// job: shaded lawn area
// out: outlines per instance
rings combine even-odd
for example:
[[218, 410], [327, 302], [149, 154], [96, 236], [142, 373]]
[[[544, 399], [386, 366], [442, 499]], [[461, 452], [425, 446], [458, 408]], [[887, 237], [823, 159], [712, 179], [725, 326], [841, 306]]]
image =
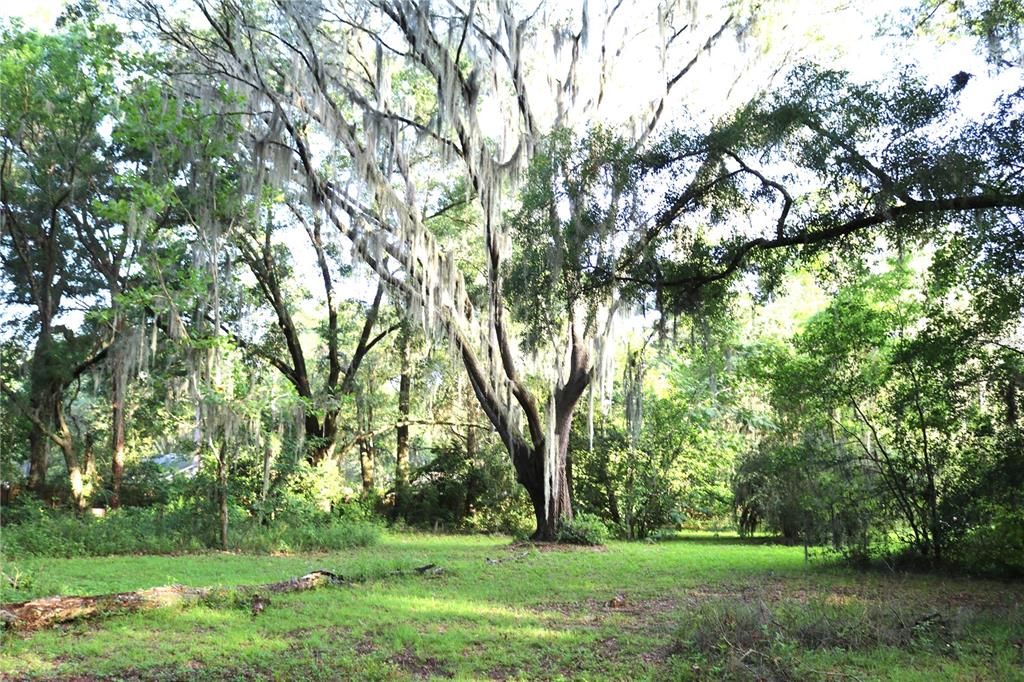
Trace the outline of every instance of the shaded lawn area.
[[[388, 533], [379, 546], [319, 555], [259, 556], [216, 553], [165, 557], [142, 556], [21, 560], [5, 566], [4, 573], [21, 577], [17, 591], [5, 585], [4, 602], [54, 594], [96, 594], [178, 583], [197, 586], [267, 583], [321, 568], [367, 580], [358, 584], [273, 596], [271, 605], [255, 618], [247, 608], [222, 604], [174, 608], [124, 615], [27, 634], [5, 634], [0, 655], [0, 674], [6, 679], [30, 678], [163, 680], [190, 679], [594, 679], [959, 679], [1024, 680], [1024, 585], [939, 576], [869, 573], [804, 565], [801, 549], [700, 535], [654, 544], [612, 542], [606, 549], [511, 546], [506, 538]], [[388, 576], [390, 572], [431, 563], [445, 567], [441, 576]], [[492, 565], [486, 559], [510, 559]]]

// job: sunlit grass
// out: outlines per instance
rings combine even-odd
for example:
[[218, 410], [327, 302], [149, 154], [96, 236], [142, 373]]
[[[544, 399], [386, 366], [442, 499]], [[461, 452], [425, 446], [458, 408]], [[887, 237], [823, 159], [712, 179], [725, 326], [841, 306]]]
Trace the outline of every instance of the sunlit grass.
[[[545, 679], [672, 679], [692, 677], [714, 679], [732, 674], [722, 658], [686, 644], [694, 616], [705, 605], [764, 604], [796, 610], [811, 600], [826, 609], [881, 612], [890, 604], [907, 614], [939, 612], [952, 616], [967, 607], [980, 616], [965, 624], [956, 657], [888, 646], [841, 651], [806, 649], [782, 641], [790, 664], [805, 676], [837, 672], [863, 679], [917, 678], [1024, 679], [1020, 647], [1022, 586], [938, 576], [867, 573], [804, 564], [803, 550], [702, 532], [655, 544], [614, 542], [602, 549], [532, 550], [523, 558], [490, 565], [485, 559], [521, 555], [505, 538], [389, 533], [378, 546], [317, 555], [253, 556], [219, 553], [162, 557], [145, 556], [20, 561], [4, 569], [24, 575], [17, 592], [8, 588], [3, 601], [60, 593], [87, 594], [129, 590], [174, 583], [201, 586], [263, 583], [322, 568], [359, 580], [348, 586], [273, 596], [270, 607], [256, 618], [245, 608], [209, 604], [124, 615], [25, 635], [6, 634], [0, 654], [0, 674], [11, 677], [84, 675], [160, 679], [230, 679], [250, 677], [287, 679], [394, 679], [439, 677]], [[445, 567], [442, 576], [396, 575], [392, 572], [431, 563]], [[622, 606], [607, 605], [620, 594]]]

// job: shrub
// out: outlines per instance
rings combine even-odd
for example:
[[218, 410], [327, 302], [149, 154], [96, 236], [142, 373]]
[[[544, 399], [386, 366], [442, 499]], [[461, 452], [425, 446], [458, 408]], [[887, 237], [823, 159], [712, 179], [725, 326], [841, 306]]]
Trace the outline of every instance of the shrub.
[[46, 505], [31, 490], [23, 490], [10, 503], [3, 505], [0, 511], [0, 518], [4, 526], [35, 520], [46, 516], [48, 512]]
[[86, 551], [78, 520], [70, 517], [61, 517], [54, 514], [41, 514], [35, 518], [16, 524], [5, 524], [0, 535], [0, 553], [7, 557], [32, 556], [47, 556], [62, 557], [83, 555]]
[[[174, 487], [173, 479], [169, 476], [168, 471], [155, 462], [148, 461], [126, 464], [120, 491], [120, 504], [125, 507], [140, 507], [165, 504], [169, 501]], [[108, 496], [111, 491], [105, 491]]]
[[517, 539], [525, 539], [535, 530], [535, 520], [533, 512], [528, 503], [525, 495], [517, 492], [499, 503], [491, 506], [487, 506], [477, 511], [465, 521], [466, 528], [477, 532], [509, 535]]
[[[615, 528], [618, 536], [628, 539], [643, 539], [659, 528], [679, 528], [691, 516], [702, 517], [722, 515], [722, 492], [709, 480], [696, 481], [696, 475], [682, 476], [679, 472], [695, 468], [684, 464], [682, 452], [690, 452], [681, 444], [664, 444], [651, 433], [636, 446], [631, 445], [626, 431], [601, 418], [598, 423], [591, 448], [589, 435], [578, 425], [572, 433], [574, 504], [577, 509], [598, 515]], [[714, 478], [707, 471], [714, 471], [714, 467], [700, 466], [705, 479]], [[660, 405], [659, 420], [668, 420], [665, 405]]]
[[[17, 524], [4, 524], [0, 549], [8, 557], [44, 556], [50, 557], [99, 556], [118, 554], [161, 554], [219, 548], [219, 536], [216, 517], [200, 518], [183, 506], [159, 506], [159, 507], [111, 510], [102, 518], [81, 517], [53, 512], [43, 512]], [[381, 526], [371, 521], [335, 518], [325, 514], [314, 520], [307, 519], [300, 523], [281, 521], [270, 526], [261, 526], [240, 507], [230, 507], [229, 512], [229, 543], [232, 549], [257, 552], [329, 550], [371, 545], [379, 541]]]
[[1006, 507], [998, 505], [989, 505], [984, 521], [971, 529], [956, 546], [954, 560], [959, 567], [972, 572], [1009, 577], [1019, 577], [1024, 575], [1024, 509]]
[[524, 494], [515, 481], [505, 453], [497, 446], [484, 444], [469, 458], [462, 444], [454, 443], [436, 450], [433, 460], [412, 470], [404, 505], [392, 514], [396, 519], [400, 517], [409, 525], [430, 528], [440, 525], [449, 529], [456, 528], [518, 535], [526, 524], [532, 529], [532, 514]]
[[600, 518], [592, 514], [580, 513], [575, 516], [572, 522], [564, 524], [560, 529], [557, 536], [557, 540], [564, 543], [586, 545], [602, 545], [608, 540], [609, 534], [608, 528]]
[[293, 525], [286, 523], [277, 523], [269, 527], [248, 523], [235, 530], [233, 537], [229, 536], [232, 546], [243, 551], [256, 552], [284, 552], [336, 550], [373, 545], [378, 541], [381, 533], [381, 525], [366, 521], [348, 521], [336, 519], [324, 524]]

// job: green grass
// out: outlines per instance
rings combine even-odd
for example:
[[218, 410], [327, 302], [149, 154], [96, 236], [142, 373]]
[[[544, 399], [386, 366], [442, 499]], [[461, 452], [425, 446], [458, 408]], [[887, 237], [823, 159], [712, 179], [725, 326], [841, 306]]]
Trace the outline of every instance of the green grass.
[[[802, 550], [700, 533], [656, 544], [612, 543], [606, 548], [532, 549], [525, 558], [493, 565], [485, 559], [514, 557], [526, 551], [499, 537], [387, 534], [378, 546], [314, 555], [264, 556], [212, 553], [194, 555], [22, 560], [4, 567], [4, 573], [21, 577], [16, 591], [7, 586], [3, 602], [59, 593], [104, 593], [175, 583], [202, 586], [270, 582], [318, 568], [367, 579], [355, 585], [273, 596], [273, 603], [257, 618], [244, 608], [208, 605], [124, 615], [28, 634], [6, 634], [0, 652], [0, 677], [66, 677], [74, 679], [413, 679], [417, 678], [506, 679], [789, 679], [1024, 680], [1023, 585], [937, 576], [867, 573], [804, 565]], [[434, 577], [387, 575], [395, 570], [429, 563], [443, 566], [447, 573]], [[915, 628], [914, 619], [940, 612], [941, 619]]]

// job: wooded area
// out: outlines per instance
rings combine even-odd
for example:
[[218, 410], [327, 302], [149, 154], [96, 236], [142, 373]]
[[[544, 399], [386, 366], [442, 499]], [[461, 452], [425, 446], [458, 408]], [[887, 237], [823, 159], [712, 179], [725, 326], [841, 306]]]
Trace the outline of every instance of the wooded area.
[[[791, 2], [416, 0], [76, 0], [45, 30], [0, 17], [0, 464], [3, 554], [9, 559], [193, 552], [207, 549], [290, 553], [373, 546], [386, 532], [478, 532], [565, 544], [664, 539], [695, 530], [767, 535], [827, 564], [925, 569], [1014, 579], [1024, 574], [1024, 99], [1023, 5], [1018, 0], [914, 0], [889, 8]], [[3, 577], [19, 595], [14, 568]]]

